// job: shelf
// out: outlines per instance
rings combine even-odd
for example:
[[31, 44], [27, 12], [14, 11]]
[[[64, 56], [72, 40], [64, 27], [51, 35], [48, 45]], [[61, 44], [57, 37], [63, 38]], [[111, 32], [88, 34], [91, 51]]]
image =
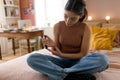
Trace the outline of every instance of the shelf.
[[4, 7], [10, 7], [19, 8], [19, 6], [17, 5], [4, 5]]
[[[21, 19], [20, 15], [20, 11], [19, 0], [0, 0], [4, 2], [0, 2], [2, 10], [3, 9], [4, 10], [2, 14], [3, 15], [3, 19], [6, 25], [11, 25], [17, 24], [17, 21]], [[7, 3], [7, 1], [8, 1], [8, 2]], [[13, 2], [10, 2], [11, 1]], [[11, 27], [12, 26], [10, 26], [10, 27]]]
[[10, 18], [17, 19], [21, 17], [13, 17], [9, 16], [11, 17], [4, 17], [7, 19], [12, 19]]

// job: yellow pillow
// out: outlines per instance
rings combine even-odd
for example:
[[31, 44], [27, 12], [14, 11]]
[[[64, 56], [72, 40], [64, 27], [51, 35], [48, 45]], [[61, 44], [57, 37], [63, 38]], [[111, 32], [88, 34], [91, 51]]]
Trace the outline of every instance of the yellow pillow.
[[109, 29], [109, 34], [111, 34], [112, 41], [113, 40], [114, 40], [117, 34], [117, 32], [120, 30], [114, 29]]
[[100, 31], [102, 29], [100, 27], [92, 26], [91, 30], [92, 28], [92, 34], [94, 34]]
[[118, 31], [117, 29], [109, 29], [108, 27], [104, 28], [99, 27], [97, 26], [93, 26], [92, 29], [91, 39], [90, 46], [91, 49], [102, 50], [111, 50], [113, 45], [113, 40], [114, 40], [116, 35]]

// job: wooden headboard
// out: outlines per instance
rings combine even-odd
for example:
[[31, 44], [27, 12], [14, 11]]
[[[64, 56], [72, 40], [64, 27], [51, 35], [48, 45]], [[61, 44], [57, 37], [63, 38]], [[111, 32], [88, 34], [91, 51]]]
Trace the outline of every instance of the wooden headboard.
[[89, 25], [88, 26], [96, 25], [102, 27], [110, 27], [115, 26], [120, 29], [120, 19], [113, 19], [109, 20], [109, 22], [104, 19], [100, 20], [95, 20], [87, 21], [85, 22]]

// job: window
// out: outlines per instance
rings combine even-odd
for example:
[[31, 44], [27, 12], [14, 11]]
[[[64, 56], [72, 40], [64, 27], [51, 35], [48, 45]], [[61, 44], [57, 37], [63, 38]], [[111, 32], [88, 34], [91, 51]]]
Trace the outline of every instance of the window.
[[45, 0], [35, 0], [35, 14], [36, 26], [39, 27], [43, 27], [45, 22]]
[[51, 0], [53, 1], [49, 0], [35, 0], [35, 6], [36, 20], [36, 26], [42, 27], [46, 27], [49, 22], [51, 25], [52, 28], [54, 24], [59, 21], [64, 19], [64, 6], [67, 0]]

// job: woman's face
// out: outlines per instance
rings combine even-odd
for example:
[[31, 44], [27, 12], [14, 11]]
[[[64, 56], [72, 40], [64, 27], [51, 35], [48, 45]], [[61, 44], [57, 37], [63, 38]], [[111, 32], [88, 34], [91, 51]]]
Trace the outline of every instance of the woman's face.
[[77, 23], [82, 16], [82, 15], [75, 14], [74, 12], [69, 11], [65, 10], [64, 16], [65, 22], [67, 26], [71, 26]]

